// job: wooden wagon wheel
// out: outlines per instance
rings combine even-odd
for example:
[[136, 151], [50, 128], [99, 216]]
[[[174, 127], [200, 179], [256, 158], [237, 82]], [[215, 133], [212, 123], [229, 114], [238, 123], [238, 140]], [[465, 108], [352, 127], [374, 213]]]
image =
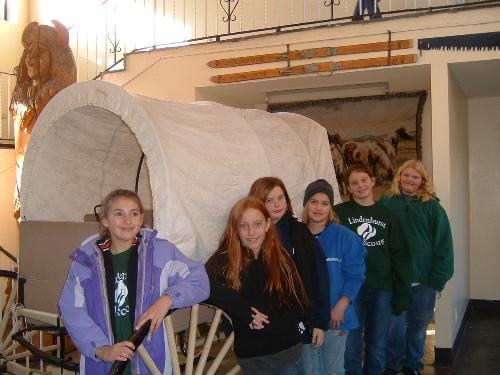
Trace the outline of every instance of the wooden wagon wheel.
[[[47, 365], [51, 364], [60, 369], [64, 368], [72, 374], [76, 373], [78, 365], [62, 358], [65, 331], [61, 326], [58, 315], [26, 309], [22, 306], [24, 281], [16, 271], [0, 270], [1, 287], [0, 292], [0, 311], [1, 315], [0, 326], [0, 373], [19, 374], [53, 374], [47, 370]], [[0, 253], [5, 256], [13, 263], [12, 268], [17, 270], [17, 259], [0, 246]], [[46, 325], [40, 326], [29, 325], [28, 320], [44, 323]]]
[[[234, 332], [231, 332], [229, 336], [225, 339], [224, 343], [215, 356], [208, 364], [209, 356], [213, 350], [212, 346], [221, 327], [221, 323], [224, 317], [230, 322], [229, 317], [221, 310], [210, 305], [204, 304], [198, 304], [189, 308], [177, 310], [172, 314], [165, 317], [165, 324], [174, 375], [214, 375], [231, 348], [234, 341]], [[181, 371], [181, 366], [179, 358], [179, 352], [176, 337], [176, 333], [187, 329], [188, 330], [186, 357], [183, 371]], [[152, 374], [157, 375], [161, 374], [144, 347], [140, 346], [137, 351], [141, 356]], [[198, 326], [203, 323], [208, 324], [210, 328], [204, 337], [197, 337]], [[224, 374], [231, 375], [237, 374], [240, 370], [239, 366], [235, 365], [228, 371]], [[201, 350], [196, 350], [196, 346], [201, 346]]]

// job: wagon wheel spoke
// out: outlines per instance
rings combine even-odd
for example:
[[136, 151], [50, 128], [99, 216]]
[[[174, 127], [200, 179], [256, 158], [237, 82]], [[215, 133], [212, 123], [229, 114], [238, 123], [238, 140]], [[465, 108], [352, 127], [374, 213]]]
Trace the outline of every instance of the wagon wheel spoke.
[[[164, 320], [173, 371], [174, 375], [194, 375], [203, 375], [207, 364], [212, 347], [222, 320], [223, 314], [230, 321], [226, 314], [221, 310], [209, 305], [195, 305], [190, 308], [189, 318], [189, 322], [186, 322], [187, 317], [186, 313], [188, 309], [181, 309], [172, 314], [168, 315]], [[205, 374], [214, 374], [231, 348], [234, 341], [234, 332], [231, 332], [218, 352]], [[176, 340], [176, 331], [181, 332], [186, 330], [186, 324], [188, 332], [186, 356], [186, 360], [184, 371], [181, 371], [178, 346]], [[161, 374], [145, 348], [141, 346], [138, 351], [149, 369], [154, 374]], [[196, 354], [196, 347], [200, 345], [197, 335], [198, 328], [201, 323], [209, 323], [210, 327], [203, 341], [202, 349]], [[241, 369], [237, 364], [226, 374], [235, 374]], [[194, 366], [196, 360], [198, 360], [196, 370]]]
[[[65, 331], [59, 324], [58, 315], [26, 309], [18, 303], [18, 297], [22, 295], [22, 278], [19, 278], [17, 272], [4, 270], [0, 270], [0, 277], [7, 278], [7, 289], [0, 291], [1, 295], [8, 294], [7, 302], [1, 299], [2, 316], [0, 322], [0, 368], [14, 374], [43, 374], [47, 375], [52, 373], [46, 366], [52, 364], [58, 367], [68, 369], [74, 373], [78, 370], [78, 365], [61, 357], [61, 342], [60, 337], [65, 335]], [[40, 322], [48, 322], [44, 325], [34, 325], [26, 326], [26, 319], [31, 319]], [[54, 337], [58, 338], [54, 341], [48, 341], [44, 342], [44, 338]], [[37, 368], [30, 367], [33, 360]]]

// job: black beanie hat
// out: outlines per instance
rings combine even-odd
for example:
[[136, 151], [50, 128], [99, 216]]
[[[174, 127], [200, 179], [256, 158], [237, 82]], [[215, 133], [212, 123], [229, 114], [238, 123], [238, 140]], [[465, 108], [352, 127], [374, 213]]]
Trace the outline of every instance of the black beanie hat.
[[334, 202], [333, 198], [334, 196], [333, 189], [330, 183], [323, 179], [318, 179], [308, 185], [306, 189], [304, 195], [303, 204], [304, 208], [309, 199], [313, 196], [318, 193], [323, 193], [327, 195], [332, 206]]

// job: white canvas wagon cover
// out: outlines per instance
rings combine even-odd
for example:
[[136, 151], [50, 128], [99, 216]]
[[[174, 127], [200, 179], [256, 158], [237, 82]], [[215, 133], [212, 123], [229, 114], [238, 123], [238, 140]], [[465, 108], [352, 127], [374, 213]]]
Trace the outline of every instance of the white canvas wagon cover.
[[[261, 176], [276, 176], [283, 179], [289, 191], [296, 215], [301, 213], [303, 192], [308, 183], [318, 178], [324, 178], [334, 185], [337, 200], [339, 196], [327, 136], [325, 129], [310, 119], [291, 113], [270, 113], [261, 110], [237, 109], [211, 102], [180, 103], [133, 95], [119, 87], [102, 81], [91, 81], [73, 85], [63, 90], [50, 101], [36, 123], [24, 161], [21, 190], [21, 220], [82, 222], [107, 193], [118, 187], [134, 190], [136, 184], [146, 208], [153, 211], [154, 225], [160, 236], [176, 244], [185, 254], [194, 258], [204, 260], [215, 250], [230, 208], [237, 200], [246, 195], [253, 181]], [[138, 167], [143, 152], [146, 166]]]

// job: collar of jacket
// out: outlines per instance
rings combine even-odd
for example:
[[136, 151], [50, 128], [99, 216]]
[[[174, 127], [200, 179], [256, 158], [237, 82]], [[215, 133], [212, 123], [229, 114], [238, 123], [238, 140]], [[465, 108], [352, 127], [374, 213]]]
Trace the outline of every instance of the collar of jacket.
[[[89, 267], [93, 266], [96, 262], [98, 257], [102, 257], [102, 252], [95, 243], [101, 235], [97, 234], [86, 239], [69, 257], [76, 262], [85, 266]], [[147, 245], [156, 238], [157, 233], [158, 233], [156, 229], [142, 228], [140, 231], [141, 238], [141, 242], [139, 245], [139, 252], [143, 245]]]

